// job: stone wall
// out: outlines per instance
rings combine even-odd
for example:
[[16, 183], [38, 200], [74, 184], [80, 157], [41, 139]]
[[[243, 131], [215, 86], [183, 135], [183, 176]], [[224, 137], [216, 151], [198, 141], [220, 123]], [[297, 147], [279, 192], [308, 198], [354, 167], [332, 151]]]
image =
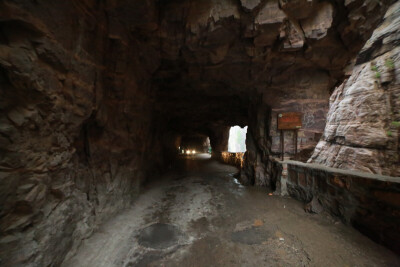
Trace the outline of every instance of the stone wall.
[[307, 164], [291, 161], [287, 161], [282, 163], [287, 166], [287, 176], [283, 175], [280, 182], [280, 187], [281, 193], [285, 193], [285, 187], [289, 195], [306, 203], [310, 202], [313, 198], [320, 203], [325, 210], [334, 216], [339, 218], [345, 223], [351, 225], [375, 241], [386, 246], [400, 254], [400, 177], [392, 177], [376, 175], [353, 171], [348, 171], [326, 167], [316, 164]]

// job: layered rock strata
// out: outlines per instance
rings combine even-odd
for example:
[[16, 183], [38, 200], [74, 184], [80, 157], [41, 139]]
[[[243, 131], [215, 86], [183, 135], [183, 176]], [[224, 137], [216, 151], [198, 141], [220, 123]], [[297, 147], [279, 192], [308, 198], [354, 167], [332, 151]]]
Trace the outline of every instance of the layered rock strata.
[[118, 21], [112, 17], [104, 15], [104, 5], [90, 1], [47, 1], [43, 3], [32, 1], [1, 1], [0, 6], [0, 145], [1, 149], [0, 164], [0, 210], [1, 222], [0, 257], [2, 266], [58, 266], [68, 254], [74, 252], [82, 240], [90, 236], [98, 224], [132, 203], [148, 173], [161, 163], [149, 153], [161, 151], [156, 128], [153, 123], [150, 76], [155, 66], [147, 64], [139, 56], [147, 49], [145, 45], [129, 36], [129, 31], [118, 25]]
[[384, 20], [375, 31], [358, 56], [352, 75], [336, 88], [330, 98], [330, 106], [326, 125], [322, 139], [318, 144], [313, 155], [309, 161], [343, 169], [359, 170], [367, 172], [395, 176], [400, 176], [400, 67], [399, 63], [400, 55], [400, 3], [398, 2], [391, 6], [385, 16]]

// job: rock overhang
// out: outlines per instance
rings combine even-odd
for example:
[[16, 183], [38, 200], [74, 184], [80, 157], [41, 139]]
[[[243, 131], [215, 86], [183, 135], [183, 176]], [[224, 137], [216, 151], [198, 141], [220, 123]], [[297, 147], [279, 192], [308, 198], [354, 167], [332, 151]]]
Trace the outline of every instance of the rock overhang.
[[[160, 65], [153, 75], [153, 80], [161, 89], [157, 101], [173, 114], [175, 110], [167, 102], [178, 100], [189, 104], [187, 108], [201, 110], [205, 100], [210, 103], [209, 113], [198, 112], [196, 116], [205, 116], [209, 121], [214, 117], [220, 119], [225, 116], [215, 116], [215, 112], [229, 114], [235, 118], [236, 110], [248, 110], [251, 97], [261, 94], [267, 99], [272, 99], [270, 105], [277, 108], [283, 100], [278, 95], [293, 95], [304, 76], [311, 76], [314, 80], [307, 85], [325, 95], [346, 76], [346, 69], [369, 36], [389, 2], [383, 2], [379, 5], [362, 1], [353, 1], [344, 3], [333, 1], [245, 1], [211, 0], [208, 1], [161, 1], [155, 4], [160, 6], [157, 30], [144, 34], [159, 40], [157, 46], [159, 50]], [[190, 121], [196, 114], [190, 111], [184, 112], [183, 106], [178, 105], [176, 113]], [[363, 23], [372, 13], [375, 17], [367, 23]], [[214, 99], [217, 105], [215, 109], [211, 106]], [[220, 100], [226, 95], [226, 101]], [[235, 102], [237, 98], [244, 100]]]

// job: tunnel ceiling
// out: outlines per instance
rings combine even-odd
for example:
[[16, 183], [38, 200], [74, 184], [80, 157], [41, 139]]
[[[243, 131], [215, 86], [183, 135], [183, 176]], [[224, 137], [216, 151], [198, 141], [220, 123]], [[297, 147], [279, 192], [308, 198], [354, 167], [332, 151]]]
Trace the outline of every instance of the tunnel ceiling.
[[[163, 0], [128, 0], [53, 2], [28, 2], [15, 0], [3, 2], [4, 29], [14, 29], [13, 32], [4, 32], [4, 38], [16, 38], [7, 42], [19, 42], [19, 36], [28, 34], [30, 39], [40, 39], [46, 36], [52, 42], [32, 41], [27, 47], [34, 46], [39, 58], [61, 72], [66, 72], [67, 66], [63, 49], [75, 51], [75, 57], [90, 61], [105, 72], [104, 85], [112, 91], [96, 98], [113, 96], [113, 103], [128, 103], [127, 98], [133, 98], [147, 109], [155, 111], [155, 120], [176, 132], [189, 131], [207, 134], [208, 129], [218, 126], [247, 125], [249, 120], [249, 108], [260, 100], [266, 105], [279, 109], [284, 101], [289, 104], [304, 100], [323, 98], [326, 104], [331, 89], [342, 80], [351, 68], [351, 63], [382, 17], [391, 1], [328, 1], [306, 0], [287, 1], [269, 0]], [[138, 107], [121, 107], [129, 118], [141, 113]], [[53, 52], [56, 43], [62, 44], [63, 48]], [[91, 73], [85, 73], [84, 81], [90, 80]], [[124, 87], [132, 88], [130, 92], [124, 92]], [[16, 6], [23, 6], [24, 12]]]
[[218, 0], [196, 1], [174, 0], [170, 1], [118, 1], [109, 7], [109, 13], [117, 31], [120, 24], [129, 28], [136, 40], [144, 45], [145, 49], [140, 53], [145, 67], [151, 72], [153, 86], [157, 88], [155, 96], [157, 113], [176, 130], [204, 128], [216, 123], [230, 125], [238, 124], [245, 125], [247, 120], [249, 103], [261, 93], [271, 106], [277, 105], [282, 98], [288, 97], [302, 83], [306, 91], [308, 87], [319, 87], [315, 90], [328, 91], [343, 78], [346, 68], [367, 39], [380, 17], [384, 9], [383, 2], [373, 1], [323, 1], [307, 0], [285, 1], [240, 0]]

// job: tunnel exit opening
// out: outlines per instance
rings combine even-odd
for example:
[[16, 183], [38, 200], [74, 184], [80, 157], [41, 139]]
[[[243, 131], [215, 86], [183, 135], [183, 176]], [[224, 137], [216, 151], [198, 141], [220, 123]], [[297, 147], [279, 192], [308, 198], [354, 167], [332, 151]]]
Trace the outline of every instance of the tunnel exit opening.
[[187, 155], [202, 154], [206, 154], [204, 153], [210, 154], [211, 152], [211, 148], [210, 139], [208, 136], [200, 135], [191, 135], [187, 136], [183, 136], [180, 141], [179, 149], [179, 153], [182, 154]]

